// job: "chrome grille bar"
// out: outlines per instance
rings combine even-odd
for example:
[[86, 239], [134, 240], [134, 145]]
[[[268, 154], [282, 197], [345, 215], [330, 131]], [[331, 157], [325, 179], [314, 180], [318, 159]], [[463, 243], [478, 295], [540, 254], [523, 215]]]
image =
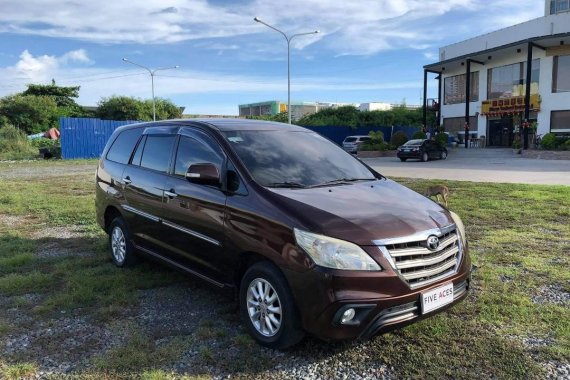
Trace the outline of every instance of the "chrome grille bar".
[[[446, 278], [456, 273], [461, 260], [462, 251], [461, 242], [454, 224], [440, 229], [435, 229], [412, 235], [407, 238], [401, 237], [396, 239], [380, 240], [375, 242], [388, 259], [401, 278], [406, 281], [411, 288], [416, 288], [428, 285]], [[440, 239], [437, 249], [428, 249], [427, 240], [433, 234]]]

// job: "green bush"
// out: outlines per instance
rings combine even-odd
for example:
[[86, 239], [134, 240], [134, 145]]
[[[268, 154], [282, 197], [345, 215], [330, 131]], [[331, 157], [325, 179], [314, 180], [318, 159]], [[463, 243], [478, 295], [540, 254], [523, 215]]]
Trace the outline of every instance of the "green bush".
[[426, 133], [425, 133], [422, 131], [418, 131], [413, 134], [412, 139], [426, 139], [427, 137]]
[[570, 139], [568, 139], [560, 145], [560, 149], [563, 150], [570, 151]]
[[11, 125], [5, 125], [0, 128], [0, 160], [9, 160], [30, 159], [37, 155], [37, 149], [35, 149], [29, 144], [26, 134]]
[[557, 143], [557, 139], [554, 133], [548, 133], [546, 134], [545, 134], [541, 141], [540, 145], [542, 149], [549, 150], [554, 150], [556, 147]]
[[443, 146], [447, 146], [448, 142], [448, 136], [446, 133], [440, 132], [435, 136], [435, 140]]
[[522, 146], [520, 137], [517, 135], [513, 141], [512, 145], [512, 149], [521, 149]]
[[386, 151], [391, 149], [391, 145], [384, 142], [377, 143], [373, 143], [367, 142], [361, 145], [359, 150], [364, 151]]
[[30, 141], [30, 145], [33, 147], [38, 149], [43, 148], [52, 148], [59, 147], [61, 146], [60, 141], [61, 140], [56, 140], [45, 138], [38, 138], [40, 139], [35, 139]]
[[404, 144], [408, 141], [408, 139], [405, 133], [401, 131], [399, 131], [393, 134], [390, 142], [392, 146], [396, 148]]

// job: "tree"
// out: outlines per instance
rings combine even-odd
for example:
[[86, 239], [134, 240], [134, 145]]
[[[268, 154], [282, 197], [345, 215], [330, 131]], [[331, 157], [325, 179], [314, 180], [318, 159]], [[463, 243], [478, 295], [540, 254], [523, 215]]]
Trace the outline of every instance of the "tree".
[[[168, 99], [160, 98], [155, 98], [156, 118], [158, 120], [174, 119], [182, 117], [182, 109], [176, 105]], [[148, 119], [152, 121], [152, 99], [148, 99], [150, 100], [145, 100], [144, 104], [146, 112], [148, 112]]]
[[252, 116], [248, 116], [246, 117], [247, 119], [264, 120], [277, 122], [288, 123], [288, 114], [286, 111], [275, 115], [270, 115]]
[[77, 104], [75, 100], [79, 95], [80, 86], [70, 86], [72, 87], [57, 86], [53, 78], [51, 84], [47, 85], [41, 84], [31, 84], [27, 85], [27, 89], [21, 94], [25, 96], [31, 95], [38, 96], [47, 96], [53, 98], [59, 109], [58, 116], [67, 116], [76, 117], [85, 116], [85, 111]]
[[58, 108], [54, 99], [49, 96], [25, 95], [17, 94], [0, 99], [0, 115], [4, 116], [10, 123], [27, 134], [30, 134], [43, 132], [57, 125], [58, 115]]
[[[153, 120], [152, 105], [152, 100], [142, 100], [138, 98], [123, 96], [112, 96], [110, 97], [101, 99], [98, 104], [98, 109], [96, 113], [98, 118], [112, 120], [133, 120], [148, 121]], [[157, 120], [180, 118], [182, 115], [182, 110], [168, 99], [156, 98], [155, 103]]]
[[358, 121], [361, 113], [354, 106], [343, 106], [336, 108], [327, 108], [313, 114], [307, 115], [298, 121], [297, 124], [308, 126], [320, 126], [324, 125], [349, 126], [354, 127], [358, 126]]

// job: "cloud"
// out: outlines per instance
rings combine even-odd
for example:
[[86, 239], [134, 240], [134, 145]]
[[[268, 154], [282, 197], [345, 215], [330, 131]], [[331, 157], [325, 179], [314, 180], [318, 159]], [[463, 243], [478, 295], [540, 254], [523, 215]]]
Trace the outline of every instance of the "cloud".
[[[67, 38], [102, 43], [133, 43], [146, 44], [227, 38], [249, 35], [252, 43], [266, 42], [270, 47], [279, 36], [264, 26], [253, 21], [253, 16], [258, 16], [270, 23], [292, 33], [320, 29], [322, 34], [298, 38], [292, 44], [297, 50], [316, 43], [337, 55], [367, 55], [390, 49], [409, 48], [425, 49], [426, 44], [432, 45], [450, 35], [476, 35], [483, 29], [500, 27], [541, 15], [543, 8], [536, 0], [522, 0], [516, 3], [506, 0], [493, 1], [494, 12], [489, 12], [489, 2], [485, 0], [374, 0], [345, 1], [323, 0], [292, 0], [282, 3], [271, 0], [251, 0], [228, 2], [222, 5], [204, 0], [169, 0], [167, 6], [163, 0], [114, 0], [103, 5], [95, 1], [76, 2], [56, 0], [3, 0], [0, 16], [0, 32]], [[441, 17], [449, 13], [459, 14], [463, 17], [451, 17], [442, 22]], [[270, 55], [274, 47], [258, 53]], [[474, 20], [467, 25], [462, 24], [466, 17]], [[223, 42], [230, 46], [235, 44]]]
[[[1, 76], [5, 78], [16, 79], [29, 82], [44, 81], [51, 78], [50, 75], [57, 72], [60, 68], [65, 67], [71, 63], [77, 62], [82, 63], [93, 63], [89, 58], [86, 51], [82, 49], [75, 50], [67, 52], [59, 57], [51, 55], [45, 55], [35, 56], [26, 49], [20, 54], [19, 59], [13, 66], [9, 66], [1, 70], [7, 74]], [[16, 85], [13, 83], [7, 85], [8, 88]]]

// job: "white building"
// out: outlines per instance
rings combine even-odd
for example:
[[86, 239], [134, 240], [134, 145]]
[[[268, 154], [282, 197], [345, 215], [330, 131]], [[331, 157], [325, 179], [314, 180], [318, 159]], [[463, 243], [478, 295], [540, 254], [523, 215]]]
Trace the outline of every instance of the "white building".
[[532, 137], [533, 122], [537, 122], [537, 134], [542, 135], [551, 132], [558, 134], [570, 134], [570, 0], [545, 0], [545, 16], [457, 43], [439, 48], [439, 62], [424, 66], [424, 100], [426, 96], [428, 74], [435, 74], [439, 84], [438, 100], [440, 111], [440, 122], [448, 132], [463, 138], [467, 122], [470, 137], [484, 137], [488, 146], [511, 146], [517, 131], [521, 131], [526, 146]]
[[361, 103], [359, 106], [359, 110], [362, 111], [387, 111], [392, 109], [393, 108], [392, 104], [383, 102], [371, 102], [367, 103]]

